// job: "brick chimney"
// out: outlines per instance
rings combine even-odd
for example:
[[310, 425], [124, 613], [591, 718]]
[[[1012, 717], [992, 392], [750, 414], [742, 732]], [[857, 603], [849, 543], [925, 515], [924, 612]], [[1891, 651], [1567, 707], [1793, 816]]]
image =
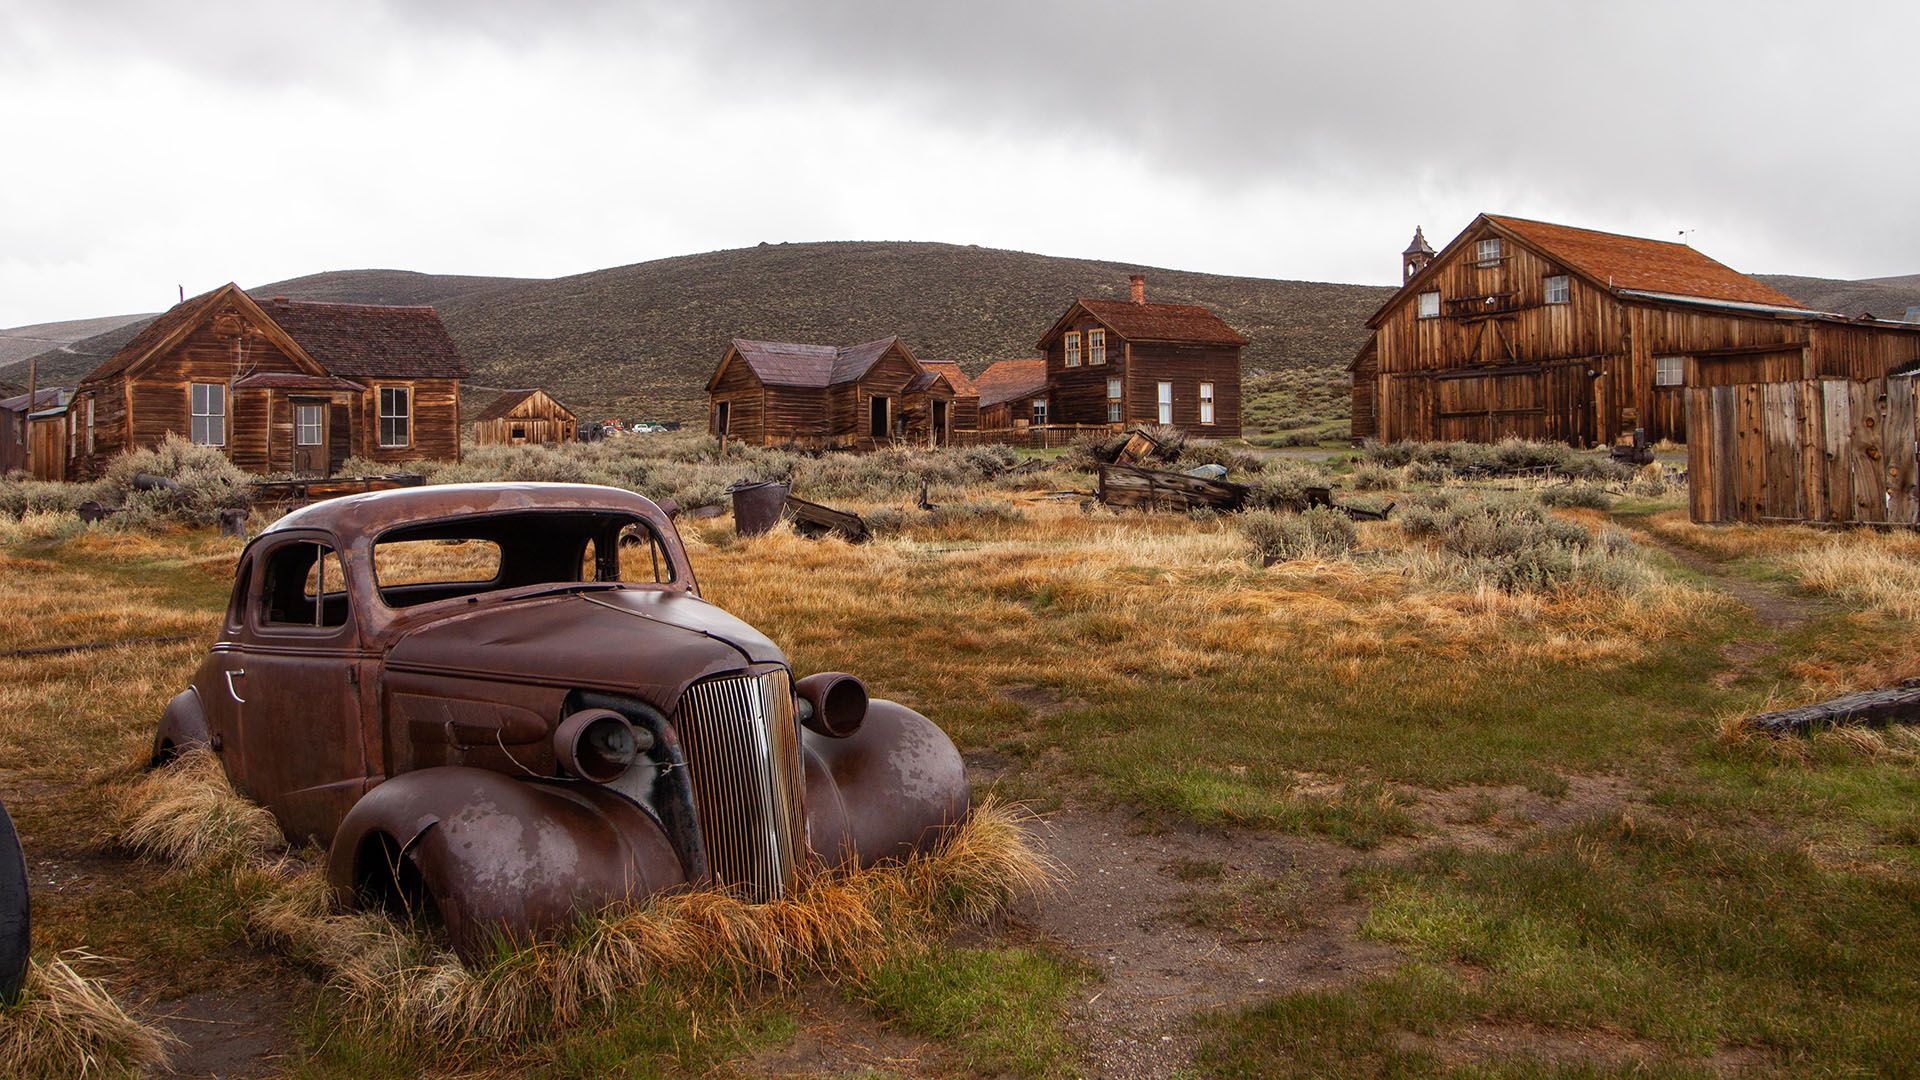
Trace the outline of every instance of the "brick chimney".
[[1145, 284], [1146, 280], [1143, 274], [1130, 275], [1131, 302], [1135, 304], [1145, 304]]

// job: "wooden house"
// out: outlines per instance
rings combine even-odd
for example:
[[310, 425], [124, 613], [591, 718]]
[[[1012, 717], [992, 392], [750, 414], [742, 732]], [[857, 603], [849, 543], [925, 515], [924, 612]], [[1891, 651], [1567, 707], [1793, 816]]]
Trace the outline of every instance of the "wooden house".
[[955, 361], [921, 361], [927, 371], [944, 377], [953, 394], [951, 424], [951, 430], [976, 430], [979, 426], [980, 394], [976, 384]]
[[38, 480], [60, 479], [64, 476], [68, 438], [66, 407], [72, 396], [72, 388], [42, 387], [29, 394], [25, 391], [0, 400], [0, 477], [17, 472], [28, 473]]
[[1132, 276], [1130, 301], [1083, 298], [1075, 301], [1039, 341], [1048, 376], [1048, 422], [1055, 424], [1127, 426], [1140, 423], [1173, 425], [1199, 437], [1227, 438], [1241, 435], [1241, 350], [1249, 341], [1204, 306], [1146, 302], [1144, 276]]
[[953, 428], [955, 390], [944, 375], [921, 364], [897, 336], [852, 346], [833, 346], [734, 339], [708, 382], [710, 435], [762, 445], [789, 443], [812, 447], [866, 449], [895, 444], [934, 445], [946, 443]]
[[505, 390], [475, 417], [474, 438], [475, 445], [555, 445], [576, 441], [577, 420], [573, 412], [542, 389]]
[[229, 284], [170, 308], [81, 381], [70, 409], [77, 432], [67, 477], [80, 480], [98, 475], [108, 458], [125, 450], [156, 445], [170, 432], [223, 450], [239, 467], [258, 473], [332, 474], [348, 456], [394, 465], [425, 459], [458, 460], [460, 450], [459, 381], [467, 370], [433, 308], [296, 302], [278, 298], [258, 303], [236, 285]]
[[1508, 437], [1587, 444], [1616, 442], [1642, 427], [1650, 440], [1688, 438], [1686, 387], [1762, 369], [1771, 376], [1876, 378], [1910, 354], [1912, 335], [1819, 312], [1684, 245], [1483, 213], [1441, 250], [1434, 253], [1419, 234], [1403, 256], [1403, 286], [1369, 318], [1370, 336], [1352, 361], [1354, 437], [1399, 440], [1495, 441]]
[[1044, 357], [997, 361], [984, 370], [973, 382], [978, 393], [978, 428], [983, 431], [1004, 431], [1035, 424], [1046, 425], [1050, 418], [1047, 365]]

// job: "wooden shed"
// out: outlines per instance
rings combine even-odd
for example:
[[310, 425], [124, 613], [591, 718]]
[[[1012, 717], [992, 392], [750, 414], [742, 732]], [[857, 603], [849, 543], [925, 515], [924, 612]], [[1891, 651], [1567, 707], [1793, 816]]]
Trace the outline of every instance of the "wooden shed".
[[[1884, 374], [1823, 372], [1811, 359], [1811, 346], [1795, 355], [1762, 353], [1734, 360], [1690, 361], [1686, 394], [1690, 517], [1697, 522], [1813, 522], [1912, 525], [1920, 521], [1920, 440], [1916, 427], [1916, 384], [1920, 382], [1920, 360], [1882, 367]], [[1920, 325], [1902, 332], [1886, 326], [1884, 335], [1906, 334], [1906, 352], [1920, 345]]]
[[0, 477], [15, 472], [28, 472], [40, 479], [60, 479], [64, 474], [66, 431], [66, 406], [73, 394], [72, 388], [42, 387], [30, 393], [23, 392], [0, 400]]
[[985, 431], [1001, 431], [1034, 424], [1047, 425], [1050, 416], [1047, 365], [1045, 357], [996, 361], [983, 371], [975, 381], [979, 396], [979, 429]]
[[158, 444], [169, 432], [221, 449], [240, 468], [259, 473], [331, 474], [349, 456], [395, 465], [422, 459], [458, 460], [460, 449], [459, 382], [467, 370], [433, 308], [298, 302], [277, 298], [258, 303], [232, 283], [175, 305], [81, 380], [71, 408], [77, 436], [66, 476], [75, 480], [96, 477], [113, 454]]
[[1482, 213], [1437, 254], [1420, 238], [1403, 255], [1403, 287], [1368, 320], [1373, 334], [1352, 362], [1355, 437], [1395, 440], [1494, 441], [1509, 437], [1587, 444], [1616, 442], [1642, 427], [1651, 440], [1688, 438], [1687, 377], [1695, 365], [1781, 354], [1798, 366], [1803, 352], [1816, 372], [1873, 378], [1887, 369], [1865, 360], [1889, 347], [1878, 329], [1810, 310], [1792, 298], [1683, 244]]
[[943, 444], [952, 430], [954, 389], [940, 373], [927, 370], [897, 336], [849, 347], [734, 339], [709, 381], [709, 433], [761, 445], [792, 443], [811, 447], [865, 449], [894, 444]]
[[979, 428], [980, 391], [972, 379], [963, 371], [958, 363], [953, 361], [921, 361], [927, 371], [943, 376], [952, 392], [952, 407], [951, 426], [953, 430], [973, 430]]
[[577, 421], [574, 413], [542, 389], [505, 390], [475, 417], [474, 440], [476, 445], [555, 445], [576, 441]]

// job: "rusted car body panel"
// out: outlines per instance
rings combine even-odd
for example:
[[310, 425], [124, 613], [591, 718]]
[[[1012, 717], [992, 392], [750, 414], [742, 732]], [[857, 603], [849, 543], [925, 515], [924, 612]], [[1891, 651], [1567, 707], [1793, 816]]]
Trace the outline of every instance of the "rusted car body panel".
[[[168, 705], [155, 740], [155, 760], [196, 744], [213, 749], [237, 788], [270, 808], [291, 840], [327, 846], [329, 876], [343, 903], [431, 904], [462, 951], [482, 950], [496, 934], [525, 939], [563, 925], [580, 912], [678, 887], [727, 887], [759, 900], [785, 894], [806, 870], [909, 856], [965, 817], [970, 797], [958, 751], [931, 721], [894, 702], [869, 701], [855, 679], [821, 675], [796, 686], [785, 655], [765, 636], [703, 600], [676, 529], [654, 503], [628, 491], [579, 485], [488, 485], [419, 488], [339, 498], [291, 513], [254, 539], [242, 556], [223, 632], [187, 688]], [[387, 551], [411, 544], [431, 557], [497, 552], [483, 580], [381, 582]]]

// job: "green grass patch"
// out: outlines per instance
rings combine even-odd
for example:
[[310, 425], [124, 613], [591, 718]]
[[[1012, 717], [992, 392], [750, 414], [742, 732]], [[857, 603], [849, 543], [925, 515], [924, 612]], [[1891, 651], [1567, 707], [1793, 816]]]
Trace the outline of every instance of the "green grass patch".
[[1012, 1074], [1027, 1077], [1056, 1076], [1068, 1072], [1072, 1051], [1060, 1024], [1069, 996], [1092, 977], [1088, 971], [1048, 953], [1028, 948], [961, 948], [897, 957], [879, 968], [858, 992], [883, 1017], [910, 1032], [952, 1043], [963, 1057], [969, 1072], [976, 1075]]

